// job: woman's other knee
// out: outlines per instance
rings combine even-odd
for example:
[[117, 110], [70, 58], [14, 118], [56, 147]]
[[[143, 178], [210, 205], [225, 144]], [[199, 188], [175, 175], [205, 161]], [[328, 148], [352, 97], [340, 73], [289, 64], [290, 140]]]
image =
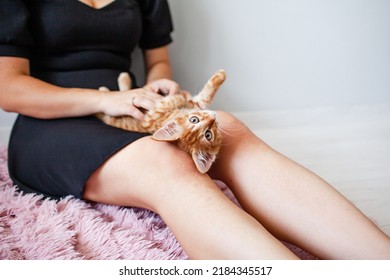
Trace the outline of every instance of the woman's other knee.
[[247, 135], [253, 135], [253, 134], [249, 128], [240, 120], [233, 115], [229, 113], [222, 111], [217, 111], [218, 119], [218, 123], [224, 137], [228, 137], [233, 136], [241, 137]]

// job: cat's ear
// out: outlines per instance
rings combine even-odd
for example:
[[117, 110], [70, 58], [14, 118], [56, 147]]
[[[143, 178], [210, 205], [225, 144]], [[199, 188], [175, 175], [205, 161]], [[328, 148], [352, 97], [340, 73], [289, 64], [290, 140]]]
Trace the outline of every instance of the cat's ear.
[[172, 121], [167, 123], [161, 128], [156, 131], [153, 135], [153, 139], [161, 141], [174, 141], [179, 139], [182, 134], [183, 130], [183, 128], [179, 125]]
[[216, 159], [216, 155], [211, 153], [199, 151], [196, 151], [192, 153], [192, 157], [198, 170], [202, 173], [206, 173], [208, 171], [215, 160]]

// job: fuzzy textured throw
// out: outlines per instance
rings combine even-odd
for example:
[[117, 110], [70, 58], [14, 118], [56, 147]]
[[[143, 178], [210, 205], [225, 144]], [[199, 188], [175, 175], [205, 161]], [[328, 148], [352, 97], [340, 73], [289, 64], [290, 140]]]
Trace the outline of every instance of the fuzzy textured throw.
[[[56, 259], [63, 260], [77, 259], [86, 260], [90, 259], [105, 260], [125, 259], [148, 260], [183, 260], [188, 258], [170, 230], [158, 215], [145, 209], [129, 208], [100, 204], [93, 204], [70, 197], [57, 201], [46, 199], [38, 195], [19, 193], [10, 180], [7, 167], [7, 149], [3, 145], [0, 149], [0, 259], [6, 259], [21, 260], [25, 259], [46, 260]], [[287, 247], [303, 259], [315, 259], [310, 255], [296, 247], [286, 244]], [[216, 180], [216, 183], [226, 195], [238, 205], [233, 195], [225, 184]]]

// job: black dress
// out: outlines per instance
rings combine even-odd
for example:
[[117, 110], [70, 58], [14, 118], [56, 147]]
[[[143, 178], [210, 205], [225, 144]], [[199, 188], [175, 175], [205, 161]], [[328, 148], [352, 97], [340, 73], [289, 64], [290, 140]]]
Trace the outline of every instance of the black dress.
[[[116, 0], [100, 9], [95, 9], [77, 0], [3, 0], [0, 6], [0, 56], [24, 57], [30, 60], [31, 75], [52, 84], [64, 87], [96, 88], [106, 86], [113, 90], [117, 89], [116, 80], [120, 72], [129, 71], [131, 64], [131, 53], [137, 44], [144, 50], [163, 46], [171, 42], [172, 22], [166, 0]], [[123, 147], [146, 135], [140, 133], [128, 132], [105, 125], [92, 116], [47, 120], [42, 120], [19, 115], [14, 125], [9, 142], [9, 170], [11, 178], [21, 191], [43, 194], [48, 197], [59, 198], [70, 195], [81, 199], [85, 183], [94, 171], [108, 158]]]

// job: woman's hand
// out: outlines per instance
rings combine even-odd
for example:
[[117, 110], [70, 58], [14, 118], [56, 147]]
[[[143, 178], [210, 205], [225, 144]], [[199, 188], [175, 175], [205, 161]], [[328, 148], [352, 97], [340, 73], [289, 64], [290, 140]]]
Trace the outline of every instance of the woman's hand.
[[160, 94], [164, 96], [171, 95], [179, 94], [181, 92], [180, 90], [180, 86], [175, 82], [169, 79], [158, 79], [144, 86], [144, 88], [150, 91]]
[[165, 96], [169, 95], [184, 94], [187, 99], [187, 100], [191, 99], [191, 94], [187, 91], [185, 91], [181, 90], [179, 84], [171, 80], [167, 79], [160, 79], [150, 83], [143, 87], [146, 89]]
[[100, 104], [101, 109], [100, 111], [110, 116], [116, 117], [119, 116], [131, 116], [137, 119], [142, 120], [144, 116], [144, 112], [152, 109], [159, 100], [168, 95], [173, 95], [183, 93], [189, 95], [189, 92], [181, 91], [179, 85], [174, 81], [167, 79], [160, 79], [148, 84], [141, 88], [134, 89], [127, 91], [112, 91], [108, 92], [102, 91], [102, 96]]
[[163, 97], [155, 92], [152, 91], [145, 87], [141, 88], [133, 89], [129, 91], [116, 91], [106, 92], [102, 91], [102, 96], [100, 104], [101, 108], [101, 112], [113, 117], [122, 116], [131, 116], [137, 119], [142, 120], [144, 116], [144, 111], [148, 111], [154, 107], [155, 103], [162, 99]]

